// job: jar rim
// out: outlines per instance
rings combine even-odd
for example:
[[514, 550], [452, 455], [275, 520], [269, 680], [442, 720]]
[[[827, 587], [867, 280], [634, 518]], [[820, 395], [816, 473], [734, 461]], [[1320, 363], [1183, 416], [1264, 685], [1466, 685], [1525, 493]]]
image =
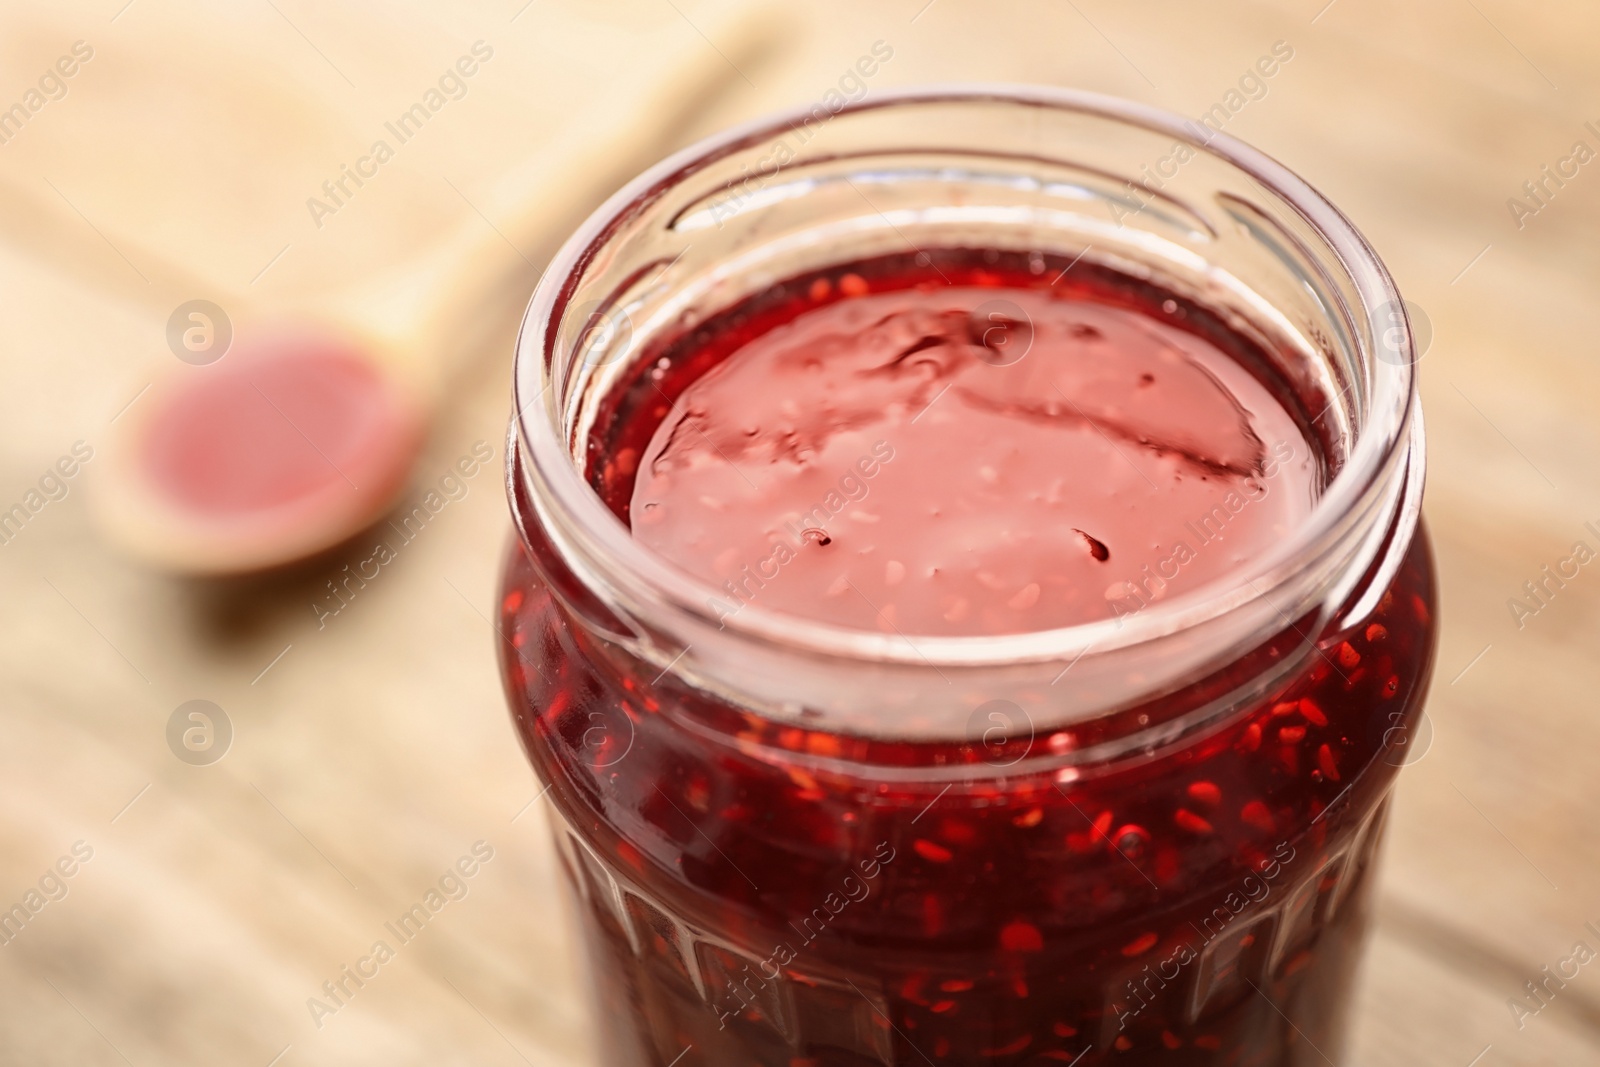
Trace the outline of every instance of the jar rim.
[[1423, 442], [1410, 325], [1406, 323], [1398, 360], [1375, 359], [1368, 340], [1392, 328], [1385, 310], [1404, 306], [1397, 287], [1375, 251], [1351, 221], [1316, 189], [1277, 160], [1228, 134], [1207, 128], [1201, 141], [1194, 120], [1153, 106], [1090, 91], [1016, 84], [934, 84], [888, 91], [842, 106], [832, 117], [899, 107], [971, 103], [1008, 104], [1081, 113], [1171, 137], [1238, 169], [1299, 214], [1334, 255], [1362, 306], [1343, 309], [1359, 327], [1353, 340], [1370, 376], [1370, 404], [1348, 455], [1299, 525], [1276, 545], [1223, 578], [1128, 615], [1030, 632], [966, 636], [882, 634], [828, 623], [749, 603], [731, 615], [711, 607], [722, 590], [688, 573], [640, 543], [588, 483], [565, 442], [550, 369], [562, 317], [582, 273], [621, 225], [681, 181], [729, 155], [780, 135], [812, 116], [812, 109], [799, 107], [737, 126], [696, 143], [644, 171], [608, 199], [567, 240], [546, 267], [523, 318], [515, 352], [513, 437], [521, 451], [521, 467], [542, 521], [579, 579], [627, 618], [646, 606], [655, 630], [672, 631], [670, 617], [762, 644], [836, 660], [918, 667], [993, 667], [1022, 662], [1061, 661], [1141, 645], [1200, 626], [1260, 598], [1289, 618], [1297, 613], [1273, 602], [1271, 594], [1349, 535], [1350, 516], [1371, 510], [1370, 498], [1399, 476], [1410, 480], [1407, 505], [1396, 509], [1390, 555], [1398, 560], [1417, 523]]

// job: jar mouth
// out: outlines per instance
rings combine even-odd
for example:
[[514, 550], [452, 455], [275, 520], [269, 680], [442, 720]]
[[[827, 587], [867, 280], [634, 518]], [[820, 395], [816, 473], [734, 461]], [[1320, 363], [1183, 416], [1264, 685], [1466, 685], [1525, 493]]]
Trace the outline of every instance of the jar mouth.
[[[829, 122], [886, 110], [980, 103], [1083, 115], [1163, 137], [1224, 164], [1290, 209], [1317, 238], [1339, 273], [1328, 312], [1346, 331], [1359, 376], [1344, 386], [1362, 394], [1353, 442], [1307, 516], [1287, 538], [1222, 579], [1155, 603], [1134, 614], [1039, 631], [993, 635], [904, 637], [838, 626], [750, 603], [731, 616], [712, 609], [720, 590], [645, 547], [588, 484], [562, 392], [564, 318], [571, 312], [583, 274], [605, 260], [608, 241], [679, 184], [707, 168], [804, 125], [817, 111], [801, 108], [734, 128], [689, 147], [644, 172], [608, 200], [564, 244], [541, 277], [523, 321], [516, 352], [513, 435], [519, 450], [511, 491], [524, 490], [538, 520], [576, 579], [637, 632], [667, 646], [662, 661], [689, 644], [685, 632], [711, 633], [828, 661], [921, 669], [1003, 667], [1020, 663], [1059, 662], [1169, 640], [1257, 602], [1265, 602], [1285, 625], [1305, 617], [1306, 589], [1293, 587], [1311, 562], [1342, 558], [1345, 592], [1352, 591], [1381, 551], [1398, 560], [1415, 527], [1420, 496], [1422, 433], [1413, 366], [1416, 356], [1398, 288], [1368, 242], [1336, 207], [1287, 167], [1235, 138], [1164, 110], [1102, 94], [1032, 86], [985, 84], [890, 90], [830, 111]], [[1322, 601], [1335, 607], [1345, 598], [1324, 595]]]

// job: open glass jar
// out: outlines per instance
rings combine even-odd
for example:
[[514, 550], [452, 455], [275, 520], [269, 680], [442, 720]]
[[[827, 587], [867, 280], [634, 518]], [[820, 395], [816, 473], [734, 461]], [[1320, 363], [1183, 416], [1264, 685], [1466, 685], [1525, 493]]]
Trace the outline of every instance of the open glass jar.
[[[1301, 180], [1251, 148], [1190, 121], [1125, 101], [1066, 91], [983, 86], [887, 94], [831, 112], [820, 107], [735, 130], [666, 160], [616, 195], [563, 247], [538, 287], [519, 336], [508, 484], [518, 531], [502, 583], [502, 667], [517, 727], [547, 794], [588, 946], [606, 1065], [1222, 1064], [1264, 1067], [1336, 1062], [1387, 800], [1398, 767], [1410, 756], [1434, 654], [1432, 561], [1419, 520], [1424, 448], [1404, 305], [1383, 266], [1346, 218]], [[840, 265], [904, 256], [937, 264], [937, 250], [973, 250], [1136, 280], [1252, 339], [1322, 464], [1315, 504], [1297, 528], [1219, 580], [1077, 625], [1031, 632], [949, 637], [843, 627], [740, 601], [644, 548], [603, 496], [638, 460], [615, 447], [616, 398], [686, 336], [728, 310]]]

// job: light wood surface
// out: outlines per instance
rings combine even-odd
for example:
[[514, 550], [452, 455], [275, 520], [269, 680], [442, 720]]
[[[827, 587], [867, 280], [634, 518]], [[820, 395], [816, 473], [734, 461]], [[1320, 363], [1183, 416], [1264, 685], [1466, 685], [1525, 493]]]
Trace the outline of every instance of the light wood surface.
[[[1586, 164], [1520, 230], [1506, 202], [1583, 140], [1599, 151], [1600, 9], [1567, 0], [1532, 7], [1501, 0], [1274, 0], [1258, 3], [827, 0], [760, 17], [780, 44], [762, 54], [726, 8], [664, 0], [606, 4], [533, 0], [436, 7], [253, 0], [227, 18], [163, 0], [9, 7], [0, 18], [0, 108], [10, 106], [79, 38], [96, 53], [0, 154], [0, 295], [0, 510], [12, 506], [80, 439], [92, 447], [164, 359], [166, 261], [200, 284], [268, 306], [372, 309], [413, 300], [460, 315], [440, 420], [415, 480], [419, 495], [480, 439], [499, 452], [508, 405], [510, 339], [541, 262], [585, 208], [666, 147], [781, 105], [818, 100], [880, 38], [895, 50], [869, 88], [933, 80], [1038, 81], [1111, 91], [1198, 116], [1281, 39], [1295, 56], [1228, 125], [1324, 189], [1367, 233], [1434, 330], [1422, 371], [1430, 448], [1429, 516], [1443, 579], [1443, 642], [1431, 704], [1432, 748], [1402, 776], [1381, 876], [1379, 921], [1361, 984], [1354, 1063], [1379, 1067], [1600, 1064], [1600, 964], [1587, 967], [1519, 1031], [1506, 1002], [1600, 923], [1600, 716], [1600, 562], [1587, 566], [1519, 629], [1506, 602], [1599, 525], [1600, 160]], [[99, 544], [83, 507], [86, 470], [0, 551], [0, 908], [10, 908], [80, 841], [94, 852], [0, 952], [0, 1062], [24, 1064], [583, 1064], [591, 1044], [543, 812], [502, 705], [487, 614], [509, 525], [496, 469], [487, 470], [323, 629], [311, 605], [362, 543], [293, 573], [231, 585], [181, 583], [131, 567]], [[521, 225], [506, 271], [450, 294], [377, 284], [434, 254], [527, 159], [572, 129], [636, 128], [642, 117], [659, 142], [616, 145], [614, 173], [589, 173], [572, 203]], [[303, 201], [478, 38], [493, 41], [497, 57], [415, 146], [319, 232]], [[319, 1029], [305, 1004], [481, 840], [494, 851], [455, 900]], [[180, 763], [165, 739], [170, 714], [189, 699], [214, 700], [233, 723], [232, 748], [210, 767]], [[683, 125], [652, 118], [652, 78], [718, 77], [725, 91]], [[476, 217], [510, 222], [512, 193]]]

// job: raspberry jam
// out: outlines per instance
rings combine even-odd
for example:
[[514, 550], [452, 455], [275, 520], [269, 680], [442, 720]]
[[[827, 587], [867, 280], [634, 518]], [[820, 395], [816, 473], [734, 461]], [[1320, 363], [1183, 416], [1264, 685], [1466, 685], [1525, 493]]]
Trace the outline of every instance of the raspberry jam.
[[1201, 309], [1081, 262], [1065, 273], [1045, 258], [959, 252], [890, 257], [782, 285], [673, 346], [623, 398], [594, 454], [608, 456], [595, 486], [644, 543], [723, 591], [717, 608], [728, 613], [750, 602], [847, 626], [913, 634], [1025, 633], [1108, 617], [1217, 579], [1293, 528], [1310, 510], [1324, 473], [1303, 428], [1247, 367], [1265, 367], [1264, 356]]
[[[918, 731], [902, 706], [840, 726], [805, 709], [759, 709], [640, 648], [625, 619], [597, 626], [584, 614], [582, 584], [539, 530], [519, 451], [511, 483], [524, 534], [505, 569], [501, 621], [504, 679], [524, 745], [547, 789], [598, 996], [606, 1065], [1223, 1065], [1281, 1067], [1337, 1062], [1388, 796], [1431, 671], [1436, 593], [1425, 534], [1412, 535], [1379, 590], [1357, 582], [1331, 610], [1288, 616], [1186, 680], [1111, 706], [1093, 715], [1011, 701], [972, 691], [966, 732]], [[1242, 567], [1298, 530], [1338, 472], [1337, 441], [1259, 339], [1203, 303], [1087, 259], [926, 247], [799, 274], [648, 348], [600, 402], [581, 439], [587, 482], [637, 540], [703, 584], [706, 613], [729, 625], [753, 608], [896, 639], [1001, 637], [1111, 620], [1119, 626], [1173, 600], [1234, 588]]]

